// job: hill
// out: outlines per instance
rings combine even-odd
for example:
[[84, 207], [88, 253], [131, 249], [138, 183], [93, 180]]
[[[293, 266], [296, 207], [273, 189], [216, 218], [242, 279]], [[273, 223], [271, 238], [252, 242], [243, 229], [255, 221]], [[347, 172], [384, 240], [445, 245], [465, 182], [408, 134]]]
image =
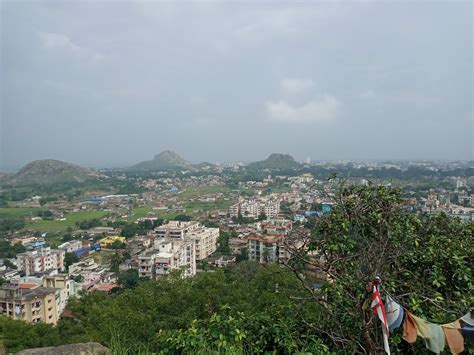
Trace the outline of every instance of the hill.
[[249, 169], [259, 170], [266, 169], [279, 169], [283, 170], [285, 169], [300, 168], [302, 165], [295, 161], [291, 155], [287, 154], [272, 153], [266, 160], [251, 163], [246, 167]]
[[65, 183], [72, 182], [83, 182], [85, 181], [99, 178], [100, 174], [92, 170], [77, 165], [57, 160], [47, 159], [45, 160], [38, 160], [30, 162], [22, 168], [10, 179], [9, 183], [18, 185], [39, 184]]
[[157, 155], [151, 160], [141, 162], [129, 168], [131, 170], [157, 170], [155, 171], [164, 170], [173, 170], [192, 169], [192, 164], [184, 159], [180, 156], [174, 152], [169, 150], [165, 150]]

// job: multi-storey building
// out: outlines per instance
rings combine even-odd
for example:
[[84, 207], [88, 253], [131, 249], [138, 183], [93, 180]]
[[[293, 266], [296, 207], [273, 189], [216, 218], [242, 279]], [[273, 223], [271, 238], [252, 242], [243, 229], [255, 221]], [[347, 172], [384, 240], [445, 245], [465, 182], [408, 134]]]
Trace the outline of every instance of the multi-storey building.
[[40, 287], [32, 289], [24, 289], [18, 286], [11, 286], [9, 285], [0, 287], [0, 315], [15, 319], [19, 319], [31, 323], [43, 322], [49, 324], [56, 324], [58, 319], [56, 296], [59, 293], [59, 289]]
[[168, 223], [160, 226], [155, 229], [156, 235], [159, 238], [184, 239], [185, 235], [202, 227], [199, 222], [191, 221], [187, 222], [183, 221], [169, 221]]
[[59, 290], [58, 296], [56, 299], [56, 304], [57, 314], [61, 315], [67, 304], [69, 298], [76, 295], [78, 290], [77, 290], [75, 281], [69, 279], [68, 275], [61, 274], [63, 275], [45, 276], [43, 279], [42, 286], [46, 288], [54, 288]]
[[195, 245], [195, 257], [198, 261], [206, 258], [216, 251], [219, 234], [219, 228], [207, 228], [198, 222], [190, 221], [191, 222], [171, 221], [168, 224], [160, 226], [155, 230], [158, 238], [164, 240], [172, 240], [193, 241]]
[[16, 263], [19, 269], [27, 275], [35, 273], [48, 272], [54, 271], [59, 272], [64, 269], [64, 263], [65, 251], [60, 249], [50, 249], [49, 247], [45, 247], [37, 250], [21, 253], [16, 256]]
[[283, 236], [279, 235], [266, 235], [252, 234], [246, 237], [248, 244], [248, 254], [249, 260], [253, 260], [260, 263], [264, 263], [271, 262], [278, 263], [280, 259], [280, 245], [283, 240]]
[[277, 216], [280, 211], [280, 199], [273, 196], [269, 197], [261, 198], [240, 201], [232, 206], [229, 211], [231, 217], [237, 217], [240, 215], [244, 217], [251, 217], [256, 219], [263, 213], [269, 218], [273, 218]]
[[217, 243], [219, 236], [219, 228], [208, 228], [202, 227], [202, 228], [194, 230], [185, 236], [185, 238], [194, 241], [195, 245], [195, 250], [196, 260], [200, 261], [206, 258], [215, 252], [217, 248]]
[[196, 268], [195, 245], [193, 240], [180, 240], [182, 239], [170, 240], [169, 238], [163, 239], [156, 239], [153, 249], [145, 251], [139, 255], [138, 260], [139, 276], [154, 279], [167, 275], [172, 270], [183, 270], [183, 277], [192, 276], [196, 274]]

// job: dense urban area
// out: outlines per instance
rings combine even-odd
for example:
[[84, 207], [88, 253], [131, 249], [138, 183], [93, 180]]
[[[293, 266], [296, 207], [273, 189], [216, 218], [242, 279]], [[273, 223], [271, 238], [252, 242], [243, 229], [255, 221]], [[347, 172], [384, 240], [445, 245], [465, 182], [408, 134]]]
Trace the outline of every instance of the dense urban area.
[[[414, 310], [435, 320], [446, 321], [472, 304], [474, 169], [472, 162], [297, 162], [287, 154], [271, 154], [267, 160], [252, 163], [192, 164], [170, 151], [164, 151], [151, 160], [126, 169], [91, 170], [60, 161], [48, 160], [31, 162], [15, 174], [0, 176], [0, 326], [6, 351], [17, 351], [25, 348], [85, 341], [99, 341], [117, 353], [160, 352], [196, 352], [206, 349], [251, 352], [262, 352], [274, 349], [285, 352], [306, 351], [325, 353], [336, 349], [355, 350], [375, 345], [373, 340], [362, 338], [365, 327], [345, 331], [343, 322], [352, 322], [347, 302], [352, 297], [345, 287], [364, 293], [365, 285], [376, 272], [381, 274], [388, 287], [402, 299]], [[339, 327], [325, 327], [331, 316], [323, 314], [331, 305], [342, 305], [348, 314]], [[368, 252], [363, 258], [342, 235], [367, 234], [367, 241], [354, 246]], [[359, 268], [369, 257], [385, 259], [387, 264], [366, 270], [365, 275]], [[387, 248], [404, 249], [403, 242], [410, 251], [406, 260], [420, 258], [413, 270], [403, 263], [404, 252]], [[406, 348], [399, 335], [390, 341], [401, 351]], [[346, 272], [353, 272], [354, 286], [340, 268], [344, 259]], [[397, 240], [375, 240], [368, 246], [371, 235], [382, 236]], [[373, 256], [382, 241], [387, 249]], [[450, 239], [433, 243], [431, 238], [441, 236]], [[457, 268], [455, 281], [448, 272]], [[397, 267], [388, 265], [396, 255]], [[20, 338], [20, 332], [28, 332], [29, 336]]]

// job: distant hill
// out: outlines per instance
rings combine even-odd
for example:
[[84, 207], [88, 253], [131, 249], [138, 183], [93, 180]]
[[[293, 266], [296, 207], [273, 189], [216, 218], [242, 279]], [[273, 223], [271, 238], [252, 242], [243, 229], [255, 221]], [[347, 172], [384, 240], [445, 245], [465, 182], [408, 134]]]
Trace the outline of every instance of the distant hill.
[[9, 181], [10, 184], [20, 185], [33, 184], [50, 184], [55, 183], [82, 182], [99, 178], [100, 174], [92, 170], [77, 165], [57, 160], [48, 159], [44, 160], [38, 160], [30, 162], [18, 171]]
[[285, 154], [272, 153], [266, 160], [250, 163], [246, 168], [255, 170], [270, 169], [279, 169], [283, 170], [285, 169], [300, 168], [302, 165], [295, 161], [291, 155]]
[[144, 161], [133, 166], [128, 169], [133, 170], [147, 170], [156, 171], [179, 170], [183, 170], [192, 169], [193, 165], [174, 152], [169, 150], [165, 150], [157, 155], [152, 160]]

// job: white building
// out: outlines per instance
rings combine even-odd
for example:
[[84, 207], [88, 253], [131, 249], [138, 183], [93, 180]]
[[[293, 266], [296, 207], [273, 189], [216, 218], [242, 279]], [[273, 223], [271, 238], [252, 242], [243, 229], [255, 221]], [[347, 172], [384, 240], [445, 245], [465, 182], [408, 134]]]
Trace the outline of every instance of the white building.
[[138, 260], [139, 272], [139, 276], [154, 279], [167, 275], [172, 270], [182, 270], [184, 277], [196, 275], [196, 259], [195, 255], [194, 242], [190, 240], [175, 240], [157, 239], [153, 249], [145, 251], [139, 255]]
[[71, 240], [73, 241], [68, 241], [58, 246], [58, 249], [62, 249], [66, 252], [68, 253], [72, 253], [76, 251], [81, 248], [82, 248], [82, 242], [78, 240]]
[[23, 253], [18, 254], [16, 257], [16, 261], [17, 267], [27, 275], [35, 273], [39, 273], [51, 271], [62, 271], [64, 268], [64, 263], [65, 251], [61, 249], [50, 249], [49, 247], [45, 247], [40, 249]]
[[280, 199], [273, 196], [268, 197], [264, 197], [260, 198], [241, 201], [231, 207], [229, 211], [231, 217], [238, 217], [239, 214], [244, 217], [251, 217], [256, 219], [263, 213], [269, 218], [274, 218], [279, 214], [280, 210]]
[[155, 229], [158, 239], [177, 241], [175, 240], [189, 241], [193, 241], [195, 245], [194, 247], [196, 260], [202, 260], [206, 258], [216, 251], [219, 234], [219, 228], [207, 228], [198, 222], [192, 221], [188, 222], [176, 221], [170, 221], [170, 222]]

